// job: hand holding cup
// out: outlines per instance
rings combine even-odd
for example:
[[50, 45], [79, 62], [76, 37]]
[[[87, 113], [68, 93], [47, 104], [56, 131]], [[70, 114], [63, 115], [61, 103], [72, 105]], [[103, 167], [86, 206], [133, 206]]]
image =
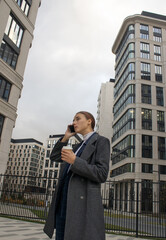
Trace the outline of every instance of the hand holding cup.
[[72, 150], [72, 147], [70, 146], [65, 146], [62, 148], [61, 155], [61, 159], [66, 162], [70, 164], [73, 164], [76, 158], [76, 156]]

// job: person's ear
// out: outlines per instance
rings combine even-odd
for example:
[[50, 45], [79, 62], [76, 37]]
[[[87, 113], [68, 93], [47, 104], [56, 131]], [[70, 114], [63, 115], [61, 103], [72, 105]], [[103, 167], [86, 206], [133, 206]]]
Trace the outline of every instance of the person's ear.
[[90, 119], [88, 119], [88, 123], [91, 127], [92, 120]]

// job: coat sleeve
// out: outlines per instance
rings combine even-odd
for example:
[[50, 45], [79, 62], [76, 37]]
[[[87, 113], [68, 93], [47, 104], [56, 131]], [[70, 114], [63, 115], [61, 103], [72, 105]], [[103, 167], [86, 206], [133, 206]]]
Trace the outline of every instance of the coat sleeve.
[[53, 161], [58, 162], [62, 162], [61, 157], [61, 153], [62, 147], [67, 145], [68, 142], [61, 142], [61, 138], [55, 145], [50, 155], [50, 160]]
[[102, 183], [106, 181], [107, 179], [108, 174], [109, 170], [110, 154], [110, 143], [108, 139], [104, 137], [100, 137], [97, 141], [95, 148], [96, 148], [92, 156], [90, 157], [95, 158], [93, 162], [92, 160], [92, 163], [80, 157], [76, 157], [74, 164], [71, 167], [72, 172], [95, 182]]

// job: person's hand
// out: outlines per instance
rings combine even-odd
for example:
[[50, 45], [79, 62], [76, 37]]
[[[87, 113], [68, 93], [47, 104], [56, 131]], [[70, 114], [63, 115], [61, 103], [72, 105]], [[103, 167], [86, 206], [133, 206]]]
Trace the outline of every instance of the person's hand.
[[75, 132], [71, 132], [69, 126], [71, 126], [71, 124], [67, 126], [67, 129], [64, 136], [61, 141], [61, 142], [65, 142], [69, 140], [69, 138], [75, 135], [76, 133]]
[[62, 149], [61, 154], [61, 159], [66, 162], [70, 164], [73, 164], [75, 162], [76, 156], [73, 151], [65, 149]]

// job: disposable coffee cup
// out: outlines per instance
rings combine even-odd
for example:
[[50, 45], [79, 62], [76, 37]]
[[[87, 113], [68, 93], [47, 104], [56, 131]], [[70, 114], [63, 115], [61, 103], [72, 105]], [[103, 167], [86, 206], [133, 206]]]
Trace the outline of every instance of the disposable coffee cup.
[[73, 150], [71, 146], [63, 146], [62, 150], [63, 149], [71, 151]]

